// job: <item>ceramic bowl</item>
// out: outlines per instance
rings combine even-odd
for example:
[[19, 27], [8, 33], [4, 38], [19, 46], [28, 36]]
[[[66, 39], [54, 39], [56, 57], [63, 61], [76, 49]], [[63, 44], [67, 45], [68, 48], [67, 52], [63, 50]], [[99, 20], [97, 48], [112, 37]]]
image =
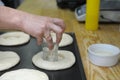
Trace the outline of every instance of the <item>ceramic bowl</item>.
[[93, 44], [89, 46], [88, 49], [88, 54], [90, 62], [96, 65], [100, 66], [104, 66], [109, 67], [107, 66], [112, 66], [118, 63], [119, 58], [120, 54], [120, 49], [117, 47], [113, 45], [107, 44]]

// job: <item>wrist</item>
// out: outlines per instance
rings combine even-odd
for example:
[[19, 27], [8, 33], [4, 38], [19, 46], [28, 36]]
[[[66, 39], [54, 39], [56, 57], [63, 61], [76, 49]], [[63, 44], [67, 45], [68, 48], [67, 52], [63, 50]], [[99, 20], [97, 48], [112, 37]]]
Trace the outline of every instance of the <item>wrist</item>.
[[14, 29], [24, 31], [25, 24], [24, 26], [25, 23], [26, 15], [26, 13], [25, 12], [19, 11], [18, 11], [16, 15], [15, 15], [13, 19], [13, 23], [15, 27]]
[[12, 18], [12, 22], [11, 22], [13, 26], [13, 29], [18, 30], [22, 30], [22, 18], [21, 20], [20, 16], [16, 15]]

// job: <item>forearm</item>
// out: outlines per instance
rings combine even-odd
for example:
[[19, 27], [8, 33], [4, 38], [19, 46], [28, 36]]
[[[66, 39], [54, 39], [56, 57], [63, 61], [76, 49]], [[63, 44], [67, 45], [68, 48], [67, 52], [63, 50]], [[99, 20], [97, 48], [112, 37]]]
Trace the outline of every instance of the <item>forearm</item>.
[[0, 29], [10, 29], [21, 30], [22, 28], [21, 23], [22, 25], [22, 19], [24, 18], [23, 14], [25, 14], [25, 13], [18, 10], [17, 10], [3, 6], [0, 6]]

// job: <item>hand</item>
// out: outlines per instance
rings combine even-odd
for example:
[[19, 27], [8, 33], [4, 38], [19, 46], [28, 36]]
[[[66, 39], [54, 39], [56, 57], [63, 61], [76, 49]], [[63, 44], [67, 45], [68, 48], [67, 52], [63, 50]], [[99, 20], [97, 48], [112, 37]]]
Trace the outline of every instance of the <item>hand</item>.
[[38, 45], [39, 44], [41, 44], [43, 40], [43, 38], [45, 38], [48, 44], [49, 49], [52, 49], [53, 47], [53, 41], [51, 36], [50, 33], [52, 31], [56, 33], [56, 43], [59, 44], [59, 41], [60, 43], [62, 37], [62, 33], [63, 33], [65, 29], [65, 25], [63, 21], [63, 20], [56, 18], [45, 17], [43, 16], [30, 15], [28, 16], [29, 15], [25, 16], [22, 22], [23, 30], [25, 32], [31, 35], [36, 38], [37, 38]]

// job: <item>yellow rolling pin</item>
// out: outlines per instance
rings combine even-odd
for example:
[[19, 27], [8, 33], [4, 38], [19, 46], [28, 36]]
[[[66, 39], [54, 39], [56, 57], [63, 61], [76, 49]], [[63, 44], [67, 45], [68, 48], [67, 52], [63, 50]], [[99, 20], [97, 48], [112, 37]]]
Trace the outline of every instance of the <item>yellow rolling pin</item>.
[[100, 0], [87, 0], [87, 4], [86, 13], [86, 17], [85, 28], [88, 30], [97, 30], [99, 25], [99, 19], [100, 5]]

